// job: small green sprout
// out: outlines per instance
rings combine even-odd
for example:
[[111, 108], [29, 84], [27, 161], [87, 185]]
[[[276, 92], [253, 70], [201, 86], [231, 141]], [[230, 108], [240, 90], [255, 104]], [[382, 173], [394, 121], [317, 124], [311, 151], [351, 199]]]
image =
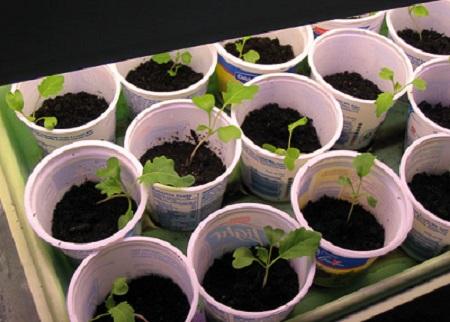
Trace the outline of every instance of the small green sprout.
[[360, 198], [364, 195], [366, 195], [367, 201], [370, 207], [375, 208], [377, 204], [377, 199], [372, 196], [368, 194], [364, 194], [360, 192], [361, 187], [363, 178], [369, 174], [373, 165], [375, 161], [375, 156], [370, 153], [362, 153], [353, 159], [353, 166], [356, 172], [359, 179], [357, 184], [356, 189], [350, 178], [346, 176], [339, 176], [338, 183], [343, 186], [349, 186], [351, 189], [351, 206], [347, 216], [347, 223], [350, 222], [351, 216], [355, 205], [358, 204]]
[[256, 50], [252, 50], [254, 49], [248, 50], [245, 54], [244, 51], [245, 43], [252, 37], [250, 36], [245, 36], [240, 40], [236, 42], [235, 43], [235, 47], [239, 54], [238, 58], [242, 59], [245, 61], [252, 63], [256, 63], [260, 58], [259, 54]]
[[427, 8], [422, 4], [418, 4], [408, 7], [408, 12], [414, 25], [416, 30], [419, 35], [419, 39], [422, 40], [422, 32], [421, 28], [419, 28], [418, 24], [415, 18], [417, 18], [429, 16], [429, 12]]
[[[256, 257], [248, 247], [241, 247], [236, 249], [233, 254], [233, 258], [232, 266], [236, 269], [240, 269], [249, 266], [255, 261], [265, 269], [262, 285], [263, 289], [266, 286], [269, 274], [269, 270], [272, 265], [280, 259], [289, 260], [299, 257], [306, 256], [314, 256], [319, 245], [321, 237], [320, 233], [303, 228], [299, 228], [286, 234], [282, 229], [275, 229], [270, 226], [264, 226], [264, 232], [268, 242], [268, 248], [261, 245], [255, 247], [256, 251]], [[278, 257], [272, 258], [274, 247], [278, 248]]]
[[[176, 76], [179, 69], [183, 64], [186, 65], [190, 64], [190, 63], [192, 59], [192, 55], [187, 51], [182, 52], [182, 53], [178, 51], [175, 56], [173, 63], [169, 70], [167, 72], [171, 77], [175, 77]], [[158, 64], [164, 64], [170, 62], [172, 59], [169, 53], [168, 52], [164, 52], [164, 53], [157, 54], [152, 56], [150, 59], [154, 61]]]
[[262, 147], [270, 152], [274, 153], [281, 156], [285, 156], [284, 163], [289, 170], [294, 170], [295, 166], [295, 162], [300, 155], [300, 150], [296, 148], [291, 147], [291, 140], [294, 129], [300, 126], [304, 126], [308, 121], [307, 117], [303, 117], [298, 120], [288, 125], [288, 129], [289, 135], [287, 149], [282, 148], [278, 148], [268, 143], [264, 143]]
[[128, 203], [128, 207], [125, 213], [119, 217], [117, 225], [119, 230], [126, 226], [126, 225], [133, 217], [132, 202], [132, 198], [126, 191], [121, 181], [120, 174], [121, 171], [119, 162], [116, 157], [112, 157], [107, 160], [106, 168], [101, 168], [97, 170], [96, 174], [101, 180], [95, 187], [108, 197], [98, 202], [98, 204], [108, 201], [115, 198], [127, 198]]
[[[8, 106], [11, 109], [22, 114], [25, 118], [32, 122], [36, 123], [42, 120], [44, 121], [44, 127], [49, 130], [54, 129], [57, 124], [57, 117], [41, 117], [36, 119], [35, 115], [35, 111], [30, 115], [26, 115], [23, 113], [24, 101], [22, 93], [18, 89], [13, 92], [6, 93], [5, 99]], [[64, 79], [63, 75], [55, 75], [44, 78], [38, 86], [39, 97], [36, 105], [38, 105], [42, 98], [47, 98], [56, 95], [63, 89]]]
[[155, 157], [152, 161], [148, 160], [144, 165], [143, 174], [139, 178], [139, 182], [147, 185], [151, 185], [155, 183], [159, 183], [175, 187], [188, 187], [195, 183], [195, 179], [192, 175], [188, 175], [181, 177], [178, 174], [175, 170], [174, 165], [174, 161], [165, 157], [164, 155], [159, 157]]
[[417, 78], [406, 84], [402, 85], [398, 82], [394, 80], [394, 73], [391, 69], [387, 68], [382, 68], [379, 73], [379, 77], [384, 80], [388, 80], [392, 82], [393, 88], [393, 92], [384, 92], [379, 94], [375, 102], [376, 108], [376, 116], [379, 117], [384, 113], [388, 111], [394, 104], [394, 97], [397, 93], [401, 92], [404, 88], [411, 84], [417, 89], [422, 91], [426, 89], [427, 85], [426, 81], [420, 78]]
[[106, 313], [100, 314], [89, 320], [89, 322], [92, 322], [106, 316], [111, 316], [114, 322], [136, 322], [135, 318], [137, 318], [144, 322], [149, 322], [143, 315], [135, 313], [133, 307], [129, 303], [125, 301], [118, 303], [113, 299], [115, 295], [119, 296], [127, 294], [129, 289], [126, 278], [122, 277], [118, 277], [114, 282], [111, 290], [105, 301]]

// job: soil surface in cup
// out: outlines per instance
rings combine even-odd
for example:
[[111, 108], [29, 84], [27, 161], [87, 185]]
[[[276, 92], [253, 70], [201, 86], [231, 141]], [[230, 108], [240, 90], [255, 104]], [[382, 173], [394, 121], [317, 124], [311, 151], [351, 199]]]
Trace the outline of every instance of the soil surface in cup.
[[[146, 275], [132, 280], [128, 282], [129, 289], [126, 295], [114, 296], [114, 301], [118, 304], [124, 301], [128, 302], [133, 308], [136, 314], [142, 315], [150, 322], [184, 322], [189, 312], [190, 306], [189, 302], [186, 296], [178, 285], [168, 278], [156, 275]], [[98, 305], [93, 317], [108, 312], [103, 302], [102, 304]], [[103, 322], [114, 322], [110, 316], [106, 316], [94, 321]], [[136, 318], [136, 322], [142, 322], [142, 319]]]
[[[266, 143], [271, 144], [278, 148], [287, 148], [289, 135], [288, 129], [288, 125], [303, 117], [298, 111], [288, 107], [283, 109], [277, 103], [270, 103], [258, 109], [254, 110], [247, 115], [241, 126], [242, 130], [249, 139], [255, 144], [261, 147]], [[307, 124], [297, 127], [293, 132], [291, 140], [291, 147], [297, 148], [303, 153], [310, 153], [321, 148], [321, 145], [314, 126], [312, 119], [308, 119]]]
[[168, 71], [174, 63], [171, 61], [167, 63], [159, 64], [152, 60], [148, 60], [129, 72], [126, 77], [126, 80], [139, 88], [146, 90], [160, 92], [167, 92], [181, 90], [186, 88], [193, 84], [198, 82], [203, 78], [203, 74], [196, 72], [190, 67], [186, 65], [181, 65], [175, 76], [170, 76]]
[[450, 55], [450, 38], [444, 34], [433, 30], [426, 29], [422, 30], [421, 37], [417, 31], [410, 29], [405, 29], [397, 32], [398, 36], [402, 38], [404, 41], [410, 45], [429, 53], [440, 55]]
[[[57, 117], [57, 122], [56, 129], [63, 129], [81, 126], [99, 117], [104, 112], [105, 112], [109, 105], [104, 98], [84, 92], [79, 92], [77, 93], [69, 93], [52, 98], [46, 99], [35, 113], [35, 118], [38, 119], [42, 117]], [[36, 124], [43, 127], [44, 125], [44, 120], [39, 120]]]
[[[266, 37], [253, 37], [246, 41], [242, 54], [246, 54], [249, 50], [254, 50], [258, 52], [260, 56], [259, 60], [254, 63], [258, 64], [277, 64], [284, 63], [295, 58], [293, 49], [291, 45], [281, 45], [277, 38], [273, 39]], [[234, 42], [225, 43], [225, 50], [234, 56], [239, 58], [239, 53], [236, 48], [236, 44], [242, 41], [238, 40]]]
[[434, 122], [443, 127], [450, 129], [450, 105], [446, 106], [440, 103], [434, 104], [429, 103], [426, 101], [422, 101], [418, 106], [425, 116]]
[[415, 174], [412, 180], [408, 185], [416, 200], [422, 204], [424, 208], [440, 218], [447, 221], [450, 221], [450, 172], [446, 172], [438, 175], [433, 174], [421, 173]]
[[324, 80], [337, 90], [357, 98], [369, 100], [375, 100], [380, 93], [382, 92], [375, 83], [369, 80], [362, 77], [359, 73], [355, 72], [344, 71], [344, 72], [337, 73], [325, 76]]
[[[57, 203], [53, 213], [52, 230], [52, 236], [57, 239], [70, 242], [81, 243], [91, 242], [101, 240], [111, 236], [118, 231], [118, 218], [125, 213], [128, 207], [128, 202], [126, 198], [115, 198], [102, 203], [97, 203], [107, 197], [95, 188], [96, 183], [91, 181], [87, 181], [79, 186], [73, 186], [66, 192], [61, 200]], [[137, 208], [136, 203], [132, 200], [132, 208], [134, 212]]]
[[153, 161], [154, 157], [165, 156], [174, 161], [176, 172], [181, 176], [192, 174], [195, 178], [194, 186], [205, 184], [212, 181], [225, 172], [226, 168], [220, 158], [204, 144], [198, 149], [191, 163], [189, 165], [188, 161], [191, 154], [195, 147], [195, 145], [189, 142], [183, 141], [172, 141], [155, 146], [146, 151], [144, 155], [140, 159], [140, 161], [144, 166], [147, 160]]
[[[215, 259], [213, 264], [206, 273], [202, 283], [207, 293], [217, 301], [235, 309], [254, 312], [274, 309], [289, 302], [299, 293], [299, 287], [297, 274], [291, 267], [288, 261], [284, 260], [277, 260], [270, 268], [267, 283], [264, 288], [262, 285], [265, 271], [258, 263], [254, 262], [251, 265], [241, 269], [233, 269], [232, 264], [233, 258], [232, 251], [223, 255], [221, 258]], [[278, 250], [275, 248], [272, 258], [278, 257]]]
[[310, 227], [321, 233], [323, 238], [337, 246], [347, 249], [361, 251], [377, 249], [383, 247], [385, 237], [384, 228], [380, 225], [372, 214], [359, 205], [355, 205], [349, 222], [347, 222], [347, 217], [351, 206], [350, 202], [327, 196], [324, 196], [314, 202], [310, 202], [301, 210]]

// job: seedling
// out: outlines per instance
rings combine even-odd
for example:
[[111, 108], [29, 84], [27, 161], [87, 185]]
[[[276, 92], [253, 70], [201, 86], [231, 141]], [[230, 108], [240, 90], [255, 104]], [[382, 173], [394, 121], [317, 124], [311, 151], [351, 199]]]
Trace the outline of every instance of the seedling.
[[182, 176], [184, 177], [179, 176], [174, 167], [174, 161], [165, 157], [164, 155], [159, 157], [155, 157], [153, 161], [149, 160], [144, 164], [143, 174], [139, 178], [139, 182], [147, 185], [151, 185], [155, 183], [159, 183], [175, 187], [188, 187], [194, 184], [195, 180], [194, 176], [190, 175]]
[[394, 104], [394, 97], [397, 93], [401, 92], [404, 88], [411, 84], [417, 89], [422, 91], [426, 89], [427, 85], [426, 81], [420, 78], [416, 78], [410, 82], [404, 85], [402, 85], [398, 82], [394, 80], [394, 73], [391, 69], [387, 68], [382, 68], [379, 73], [379, 77], [384, 80], [388, 80], [392, 82], [393, 88], [393, 92], [384, 92], [379, 94], [375, 102], [376, 108], [376, 116], [379, 117], [384, 113], [388, 111]]
[[126, 225], [133, 217], [132, 202], [132, 198], [126, 191], [121, 181], [120, 174], [121, 170], [119, 162], [116, 157], [112, 157], [107, 160], [106, 168], [101, 168], [97, 170], [96, 174], [101, 180], [95, 187], [108, 197], [96, 203], [99, 204], [108, 201], [115, 198], [126, 198], [128, 202], [128, 207], [125, 213], [120, 216], [118, 220], [117, 225], [119, 230], [126, 226]]
[[[9, 108], [20, 113], [27, 119], [31, 122], [37, 123], [42, 120], [44, 121], [44, 127], [49, 130], [54, 129], [57, 124], [57, 118], [52, 116], [48, 117], [43, 117], [35, 118], [35, 111], [30, 115], [26, 115], [23, 113], [24, 101], [22, 93], [18, 89], [13, 92], [7, 93], [5, 99], [7, 104]], [[60, 75], [55, 75], [44, 78], [38, 86], [38, 90], [39, 96], [36, 105], [39, 106], [40, 101], [44, 98], [56, 95], [63, 89], [64, 81], [64, 76]]]
[[288, 125], [288, 131], [289, 133], [287, 149], [276, 147], [272, 145], [267, 143], [263, 144], [263, 148], [271, 152], [281, 156], [285, 156], [284, 163], [289, 170], [293, 170], [295, 167], [295, 162], [300, 155], [300, 150], [296, 148], [291, 147], [291, 140], [293, 132], [297, 127], [305, 125], [308, 121], [307, 117], [304, 117]]
[[[179, 69], [183, 64], [186, 65], [190, 64], [190, 63], [192, 59], [192, 55], [187, 51], [182, 52], [182, 53], [178, 51], [176, 54], [172, 64], [170, 68], [167, 72], [171, 77], [175, 77], [176, 76]], [[164, 64], [169, 62], [173, 60], [168, 52], [164, 52], [164, 53], [157, 54], [152, 56], [151, 60], [155, 61], [158, 64]]]
[[375, 160], [375, 156], [370, 153], [362, 153], [353, 159], [352, 163], [355, 170], [359, 179], [355, 190], [355, 185], [349, 177], [345, 176], [339, 176], [338, 183], [343, 186], [349, 186], [351, 189], [351, 206], [348, 213], [347, 218], [347, 223], [350, 222], [351, 216], [355, 205], [359, 203], [359, 201], [362, 196], [366, 196], [368, 203], [370, 207], [375, 208], [378, 202], [376, 198], [371, 195], [365, 193], [361, 193], [360, 189], [362, 184], [363, 177], [367, 176], [370, 172]]
[[414, 25], [416, 30], [419, 35], [419, 38], [421, 41], [422, 37], [422, 32], [421, 28], [419, 28], [416, 18], [424, 17], [429, 15], [429, 11], [428, 10], [424, 5], [420, 4], [416, 4], [409, 7], [408, 8], [408, 12]]
[[119, 296], [127, 294], [129, 289], [126, 279], [127, 278], [121, 277], [115, 279], [113, 283], [112, 288], [104, 303], [107, 310], [107, 313], [100, 314], [89, 320], [89, 322], [92, 322], [106, 316], [111, 316], [114, 322], [135, 322], [137, 318], [144, 322], [149, 322], [144, 316], [135, 312], [133, 307], [129, 303], [125, 301], [116, 303], [114, 296]]
[[251, 63], [256, 63], [260, 58], [260, 57], [259, 53], [255, 50], [251, 49], [244, 53], [244, 49], [246, 42], [252, 37], [250, 36], [246, 36], [239, 40], [239, 41], [235, 42], [235, 47], [239, 54], [239, 58]]
[[[268, 247], [261, 245], [255, 247], [256, 255], [248, 247], [241, 247], [236, 249], [233, 254], [233, 260], [232, 265], [234, 269], [239, 269], [250, 266], [254, 261], [264, 268], [265, 272], [262, 284], [263, 289], [266, 286], [269, 274], [269, 270], [272, 265], [280, 259], [289, 260], [304, 256], [314, 256], [319, 245], [321, 237], [320, 233], [302, 228], [291, 231], [287, 234], [281, 229], [275, 229], [270, 226], [264, 226], [264, 232], [268, 242]], [[273, 259], [273, 248], [278, 248], [278, 256]]]

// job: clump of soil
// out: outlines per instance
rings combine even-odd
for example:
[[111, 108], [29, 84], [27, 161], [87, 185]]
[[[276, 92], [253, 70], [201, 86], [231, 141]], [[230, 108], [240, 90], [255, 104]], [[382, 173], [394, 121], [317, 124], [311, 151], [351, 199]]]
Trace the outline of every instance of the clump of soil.
[[[57, 239], [70, 242], [80, 243], [84, 243], [96, 241], [109, 237], [118, 231], [118, 218], [125, 213], [128, 208], [128, 203], [127, 198], [115, 198], [102, 203], [97, 203], [107, 197], [95, 188], [96, 182], [88, 181], [78, 186], [73, 186], [66, 192], [61, 200], [57, 203], [53, 213], [52, 230], [52, 236]], [[132, 205], [133, 212], [137, 209], [136, 203], [133, 200]]]
[[[288, 125], [303, 117], [299, 112], [291, 108], [280, 108], [278, 104], [274, 103], [269, 103], [258, 109], [254, 110], [247, 115], [241, 127], [246, 136], [255, 144], [262, 147], [264, 143], [272, 144], [278, 148], [287, 148], [289, 134], [288, 129]], [[310, 153], [321, 148], [321, 145], [314, 127], [314, 123], [312, 119], [308, 119], [307, 125], [297, 127], [294, 131], [291, 140], [291, 147], [297, 148], [303, 153]]]
[[140, 158], [140, 162], [144, 165], [148, 159], [152, 161], [155, 157], [161, 156], [165, 156], [170, 159], [174, 160], [176, 172], [181, 176], [192, 174], [195, 178], [195, 182], [194, 185], [201, 185], [212, 181], [225, 172], [226, 168], [221, 159], [211, 150], [204, 144], [197, 151], [193, 160], [189, 165], [187, 161], [195, 147], [195, 145], [189, 142], [181, 141], [174, 141], [170, 142], [166, 142], [160, 145], [155, 146], [146, 151], [144, 155]]
[[412, 180], [408, 185], [416, 200], [421, 203], [423, 207], [443, 220], [450, 221], [450, 172], [446, 172], [438, 175], [433, 174], [421, 173], [415, 174]]
[[[281, 45], [277, 38], [273, 39], [266, 37], [252, 37], [246, 42], [243, 50], [243, 54], [247, 53], [250, 50], [254, 50], [258, 52], [261, 58], [255, 63], [260, 64], [277, 64], [284, 63], [290, 60], [294, 59], [295, 55], [291, 45]], [[236, 49], [236, 44], [242, 40], [236, 40], [238, 41], [226, 43], [224, 47], [225, 47], [226, 51], [236, 57], [239, 57], [239, 53]]]
[[372, 214], [359, 205], [355, 205], [349, 222], [347, 224], [347, 216], [351, 206], [350, 202], [327, 196], [324, 196], [314, 202], [310, 202], [301, 210], [309, 225], [316, 231], [320, 232], [323, 238], [340, 247], [347, 249], [363, 251], [377, 249], [383, 247], [385, 234], [383, 226], [380, 225]]
[[[277, 261], [270, 269], [268, 280], [266, 286], [262, 289], [262, 283], [265, 271], [260, 265], [254, 262], [249, 266], [241, 269], [235, 269], [231, 266], [233, 258], [232, 251], [223, 255], [221, 258], [215, 259], [213, 264], [207, 271], [203, 280], [202, 284], [206, 291], [217, 301], [235, 309], [254, 312], [274, 309], [289, 302], [298, 293], [299, 289], [297, 274], [291, 267], [288, 261], [282, 260]], [[278, 256], [278, 251], [274, 248], [275, 252], [272, 258]]]
[[422, 38], [417, 31], [410, 29], [405, 29], [397, 32], [398, 36], [403, 39], [406, 43], [424, 51], [430, 53], [440, 55], [450, 55], [450, 37], [446, 36], [444, 33], [440, 33], [433, 30], [424, 29], [421, 33]]
[[170, 76], [167, 71], [172, 67], [173, 61], [162, 64], [157, 63], [152, 60], [148, 60], [129, 72], [126, 77], [127, 81], [142, 89], [152, 91], [163, 92], [180, 90], [189, 87], [189, 86], [198, 82], [203, 78], [203, 74], [196, 72], [190, 67], [186, 65], [182, 65], [178, 70], [176, 76]]
[[[120, 303], [124, 301], [128, 302], [133, 308], [136, 313], [142, 315], [150, 322], [184, 322], [189, 312], [190, 307], [189, 302], [186, 296], [178, 285], [168, 278], [156, 275], [147, 275], [132, 280], [128, 282], [129, 289], [126, 295], [118, 296], [114, 296], [115, 303]], [[94, 317], [107, 311], [103, 301], [97, 308]], [[96, 320], [99, 322], [113, 322], [113, 320], [109, 315]], [[136, 322], [142, 322], [137, 317]]]
[[344, 71], [344, 72], [328, 75], [323, 78], [328, 83], [334, 88], [342, 92], [357, 98], [369, 100], [375, 100], [380, 93], [382, 92], [375, 83], [369, 80], [364, 78], [358, 73], [354, 72]]
[[[99, 117], [104, 112], [105, 112], [109, 105], [104, 98], [84, 92], [80, 92], [78, 93], [69, 93], [44, 100], [41, 106], [35, 113], [36, 119], [43, 117], [57, 117], [57, 122], [56, 129], [61, 129], [77, 127], [85, 124]], [[36, 124], [43, 127], [44, 125], [44, 120], [39, 120]]]
[[418, 106], [425, 116], [434, 122], [443, 127], [450, 129], [450, 105], [445, 106], [441, 103], [434, 104], [429, 103], [426, 101], [422, 101]]

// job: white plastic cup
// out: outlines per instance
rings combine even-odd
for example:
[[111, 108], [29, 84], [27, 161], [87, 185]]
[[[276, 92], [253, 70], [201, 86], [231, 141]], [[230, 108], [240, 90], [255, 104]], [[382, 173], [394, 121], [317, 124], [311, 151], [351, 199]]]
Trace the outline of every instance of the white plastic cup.
[[450, 222], [442, 219], [425, 209], [421, 203], [417, 201], [408, 186], [408, 184], [417, 173], [425, 172], [431, 174], [440, 174], [449, 170], [450, 158], [450, 135], [440, 133], [426, 136], [414, 141], [411, 146], [407, 148], [401, 160], [400, 169], [400, 175], [404, 189], [413, 206], [414, 214], [414, 220], [413, 227], [402, 247], [409, 255], [417, 260], [422, 261], [437, 255], [447, 249], [450, 244]]
[[444, 133], [450, 135], [450, 129], [441, 126], [425, 116], [425, 115], [418, 106], [421, 102], [425, 100], [432, 104], [442, 103], [445, 107], [450, 105], [450, 63], [447, 57], [433, 59], [423, 64], [416, 69], [414, 74], [414, 78], [420, 77], [427, 82], [427, 88], [424, 92], [411, 87], [408, 90], [408, 97], [413, 111], [409, 114], [406, 137], [406, 146], [409, 146], [414, 140], [427, 135], [437, 133]]
[[358, 18], [352, 19], [336, 19], [320, 22], [313, 25], [314, 36], [317, 37], [330, 30], [345, 28], [356, 28], [360, 29], [369, 30], [378, 33], [380, 30], [385, 15], [385, 11], [379, 11], [375, 13], [363, 15]]
[[[394, 71], [395, 80], [402, 84], [406, 84], [411, 80], [412, 72], [412, 65], [402, 50], [387, 38], [373, 32], [359, 29], [348, 29], [338, 29], [330, 31], [317, 38], [314, 42], [308, 57], [312, 78], [325, 87], [339, 102], [343, 111], [344, 121], [342, 134], [335, 147], [349, 149], [359, 149], [367, 146], [371, 141], [378, 127], [383, 122], [386, 112], [378, 118], [375, 113], [376, 109], [375, 100], [367, 100], [354, 97], [337, 90], [325, 81], [323, 77], [336, 73], [345, 71], [358, 72], [363, 77], [372, 81], [383, 91], [393, 91], [392, 82], [379, 78], [379, 72], [384, 66]], [[394, 96], [394, 102], [407, 91], [404, 89]]]
[[[217, 62], [217, 54], [213, 45], [205, 45], [183, 49], [182, 51], [188, 50], [192, 56], [192, 60], [189, 66], [196, 72], [203, 73], [202, 79], [186, 88], [180, 90], [164, 92], [151, 91], [140, 88], [131, 83], [126, 80], [128, 73], [147, 61], [152, 57], [148, 56], [131, 59], [109, 65], [113, 72], [123, 85], [124, 93], [127, 103], [135, 115], [139, 114], [140, 112], [156, 103], [172, 99], [189, 98], [195, 96], [204, 94], [207, 89], [207, 85], [210, 78], [214, 72]], [[179, 50], [175, 50], [170, 52], [173, 57]]]
[[301, 257], [290, 261], [291, 267], [298, 273], [299, 291], [291, 301], [277, 308], [271, 310], [258, 312], [251, 312], [234, 309], [219, 302], [209, 295], [201, 285], [204, 276], [215, 259], [230, 251], [243, 246], [249, 247], [267, 243], [263, 228], [268, 225], [274, 228], [281, 228], [287, 232], [299, 228], [298, 223], [284, 212], [267, 205], [252, 203], [241, 203], [228, 206], [213, 213], [208, 218], [201, 222], [190, 238], [187, 253], [188, 260], [194, 269], [201, 296], [207, 314], [220, 321], [261, 322], [273, 322], [283, 320], [300, 300], [305, 296], [312, 283], [315, 272], [314, 258], [308, 257]]
[[315, 82], [306, 77], [288, 73], [277, 73], [258, 76], [248, 83], [248, 85], [258, 85], [260, 90], [251, 101], [247, 101], [233, 107], [231, 113], [233, 119], [241, 126], [249, 113], [269, 103], [278, 103], [281, 108], [289, 107], [296, 110], [302, 115], [312, 119], [320, 142], [323, 147], [311, 153], [303, 154], [298, 158], [292, 171], [286, 168], [283, 157], [270, 152], [256, 145], [243, 133], [242, 138], [243, 144], [241, 168], [241, 178], [250, 191], [262, 198], [273, 201], [285, 201], [289, 199], [289, 191], [294, 177], [299, 168], [309, 159], [331, 149], [341, 134], [343, 122], [342, 112], [336, 99], [323, 88]]
[[[190, 304], [190, 309], [185, 321], [191, 321], [196, 313], [198, 301], [198, 287], [195, 281], [195, 273], [184, 255], [177, 249], [168, 243], [155, 238], [143, 237], [129, 237], [120, 242], [110, 246], [86, 258], [77, 269], [71, 279], [67, 297], [67, 305], [70, 322], [83, 322], [90, 321], [94, 314], [97, 306], [102, 303], [110, 291], [114, 280], [119, 277], [131, 279], [151, 274], [169, 278], [182, 289]], [[152, 302], [151, 297], [147, 301]]]
[[[410, 16], [407, 7], [402, 8], [394, 9], [387, 11], [386, 17], [386, 21], [388, 28], [390, 38], [406, 53], [412, 64], [414, 69], [416, 68], [425, 62], [434, 58], [450, 57], [448, 55], [440, 55], [428, 53], [405, 42], [402, 38], [398, 36], [397, 32], [407, 28], [415, 30], [417, 28]], [[438, 1], [428, 2], [424, 4], [429, 12], [429, 16], [425, 17], [414, 18], [419, 28], [424, 29], [432, 29], [438, 32], [450, 35], [450, 21], [449, 17], [450, 13], [450, 1]]]
[[[219, 139], [216, 134], [208, 140], [210, 149], [220, 158], [227, 170], [210, 183], [189, 187], [180, 188], [163, 185], [158, 183], [148, 187], [149, 198], [147, 207], [153, 219], [163, 227], [172, 230], [187, 231], [195, 229], [199, 222], [212, 212], [220, 208], [228, 181], [239, 160], [242, 148], [240, 140], [235, 140], [225, 143]], [[190, 133], [191, 129], [195, 130], [199, 124], [208, 124], [208, 118], [207, 113], [197, 107], [188, 99], [179, 99], [158, 103], [140, 113], [132, 122], [126, 132], [124, 147], [138, 158], [142, 157], [148, 149], [154, 146], [174, 141], [176, 136], [179, 140], [195, 143]], [[237, 125], [223, 112], [217, 122], [217, 126]], [[213, 115], [219, 111], [215, 107]]]
[[[413, 211], [405, 189], [397, 175], [387, 166], [377, 159], [369, 175], [364, 177], [361, 191], [370, 194], [379, 201], [374, 209], [368, 206], [366, 198], [360, 198], [359, 204], [372, 213], [385, 230], [385, 239], [383, 248], [366, 251], [360, 251], [345, 249], [335, 245], [323, 238], [320, 243], [320, 247], [316, 255], [316, 261], [319, 269], [316, 276], [315, 283], [319, 285], [331, 287], [339, 286], [349, 283], [352, 278], [372, 264], [377, 257], [385, 255], [399, 246], [403, 242], [412, 226], [413, 218]], [[314, 202], [326, 195], [340, 199], [351, 200], [351, 188], [340, 186], [337, 179], [341, 176], [348, 176], [354, 183], [358, 180], [352, 164], [353, 158], [357, 156], [357, 152], [340, 150], [324, 153], [308, 161], [298, 172], [293, 183], [291, 193], [291, 202], [295, 215], [301, 226], [310, 227], [303, 215], [301, 209], [310, 201]]]
[[[109, 106], [99, 117], [83, 125], [73, 128], [49, 130], [43, 127], [39, 126], [25, 118], [21, 113], [15, 112], [19, 119], [27, 125], [37, 140], [39, 145], [48, 153], [59, 147], [78, 141], [86, 139], [94, 139], [105, 140], [113, 142], [115, 139], [116, 117], [115, 111], [120, 92], [120, 83], [114, 77], [107, 66], [99, 66], [62, 74], [64, 77], [64, 86], [62, 91], [59, 95], [63, 95], [67, 93], [85, 92], [102, 97], [108, 102]], [[43, 101], [42, 97], [38, 103], [39, 96], [38, 87], [43, 78], [18, 83], [13, 85], [11, 91], [14, 92], [17, 88], [22, 92], [24, 99], [24, 103], [23, 114], [29, 115], [39, 108]]]
[[[25, 201], [25, 210], [29, 223], [38, 236], [67, 255], [75, 259], [82, 259], [90, 254], [122, 239], [141, 229], [139, 223], [145, 209], [147, 198], [147, 190], [138, 184], [137, 179], [142, 171], [142, 166], [134, 156], [123, 148], [107, 141], [87, 140], [70, 144], [54, 151], [39, 162], [27, 180], [24, 197]], [[74, 185], [79, 185], [87, 181], [98, 181], [96, 171], [100, 168], [105, 166], [107, 160], [111, 157], [115, 157], [119, 160], [121, 168], [121, 181], [138, 206], [133, 217], [126, 226], [107, 238], [98, 241], [85, 243], [75, 243], [56, 239], [52, 235], [52, 224], [54, 208], [68, 190]]]
[[276, 64], [260, 64], [247, 62], [229, 53], [225, 50], [224, 45], [229, 42], [233, 42], [241, 38], [231, 39], [215, 44], [218, 54], [218, 64], [216, 70], [220, 91], [226, 90], [226, 85], [228, 81], [237, 80], [243, 83], [249, 81], [255, 77], [264, 74], [286, 72], [296, 73], [297, 66], [308, 54], [311, 45], [314, 38], [310, 25], [306, 26], [273, 31], [266, 33], [253, 36], [256, 37], [268, 37], [272, 39], [278, 38], [281, 45], [292, 45], [295, 58], [284, 63]]

